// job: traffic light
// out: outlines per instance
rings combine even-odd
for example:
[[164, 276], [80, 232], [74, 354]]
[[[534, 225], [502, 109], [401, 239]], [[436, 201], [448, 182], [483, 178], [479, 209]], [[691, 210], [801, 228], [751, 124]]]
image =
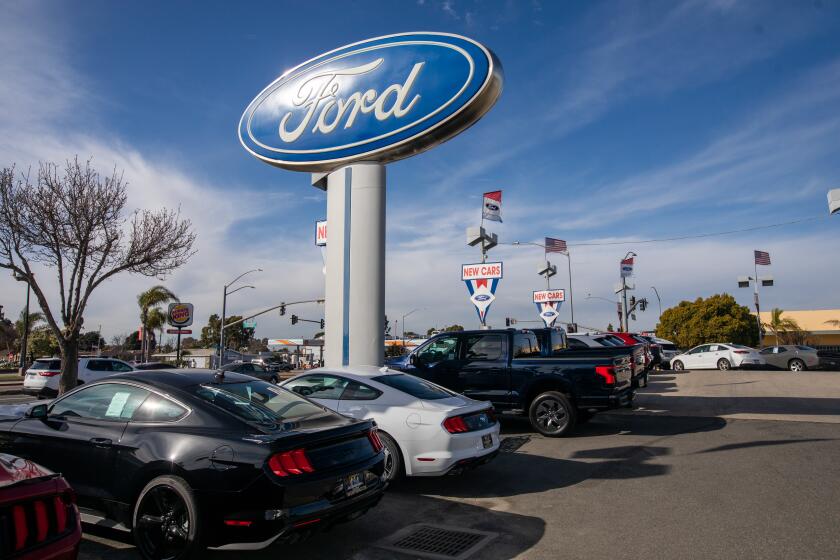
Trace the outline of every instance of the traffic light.
[[281, 303], [279, 310], [279, 314], [280, 316], [284, 316], [286, 312], [286, 306], [284, 302], [282, 305]]
[[506, 317], [505, 320], [506, 327], [510, 327], [511, 325], [511, 319], [508, 317]]
[[292, 316], [291, 314], [291, 324], [293, 325], [297, 324], [299, 319], [298, 316], [293, 314]]
[[636, 304], [636, 298], [635, 296], [631, 296], [629, 301], [630, 305], [631, 308], [635, 306]]
[[322, 319], [320, 321], [320, 328], [323, 329], [325, 328], [325, 321], [326, 320]]
[[646, 310], [647, 304], [648, 303], [646, 299], [642, 299], [639, 306], [640, 310], [644, 312]]

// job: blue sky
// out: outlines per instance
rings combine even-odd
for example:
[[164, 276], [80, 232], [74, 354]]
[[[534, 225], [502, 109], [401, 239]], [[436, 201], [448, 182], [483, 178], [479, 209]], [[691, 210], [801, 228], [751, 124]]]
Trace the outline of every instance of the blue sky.
[[[836, 245], [840, 221], [829, 219], [751, 233], [658, 244], [632, 243], [640, 240], [734, 229], [826, 214], [826, 190], [840, 186], [840, 6], [831, 2], [576, 2], [429, 0], [397, 2], [82, 2], [2, 2], [0, 112], [0, 163], [25, 168], [41, 160], [60, 161], [77, 153], [104, 170], [125, 168], [132, 207], [179, 206], [196, 224], [199, 254], [165, 283], [195, 305], [199, 324], [220, 308], [221, 285], [242, 270], [259, 266], [266, 271], [252, 277], [257, 290], [239, 292], [228, 307], [237, 313], [322, 294], [321, 254], [312, 244], [313, 222], [325, 215], [325, 197], [309, 185], [308, 176], [272, 168], [247, 155], [236, 138], [237, 121], [249, 101], [284, 70], [331, 48], [369, 37], [415, 29], [463, 33], [491, 47], [502, 61], [506, 80], [501, 100], [484, 119], [460, 136], [428, 153], [388, 166], [388, 286], [386, 309], [392, 319], [416, 308], [409, 330], [457, 322], [473, 327], [478, 323], [458, 276], [461, 264], [479, 256], [464, 245], [464, 228], [478, 221], [483, 190], [504, 190], [504, 223], [494, 228], [502, 240], [538, 240], [547, 235], [582, 243], [623, 241], [627, 244], [572, 248], [577, 321], [600, 328], [615, 319], [611, 305], [584, 296], [612, 297], [619, 260], [628, 249], [637, 252], [637, 297], [652, 297], [656, 285], [666, 307], [683, 299], [729, 291], [749, 305], [751, 293], [735, 288], [735, 276], [750, 273], [753, 248], [770, 251], [778, 286], [764, 293], [764, 306], [797, 309], [840, 307]], [[539, 250], [501, 246], [493, 252], [507, 267], [488, 321], [499, 326], [505, 316], [536, 319], [529, 292], [543, 285], [534, 272]], [[156, 281], [125, 276], [106, 285], [91, 303], [88, 325], [102, 323], [107, 337], [137, 327], [135, 294]], [[292, 328], [286, 319], [270, 316], [259, 321], [258, 336], [310, 335], [311, 327]], [[21, 286], [3, 278], [0, 287], [7, 310], [21, 305]], [[653, 327], [657, 313], [639, 314], [639, 328]], [[315, 305], [299, 314], [321, 318]], [[562, 273], [554, 285], [566, 288]]]

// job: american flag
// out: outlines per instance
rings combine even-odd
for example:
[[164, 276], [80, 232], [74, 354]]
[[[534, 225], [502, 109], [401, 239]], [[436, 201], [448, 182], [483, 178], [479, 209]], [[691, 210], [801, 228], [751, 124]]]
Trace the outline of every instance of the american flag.
[[771, 261], [769, 253], [764, 251], [754, 250], [755, 265], [771, 265]]
[[556, 252], [563, 253], [568, 251], [567, 245], [566, 241], [547, 237], [545, 239], [545, 249], [546, 253]]

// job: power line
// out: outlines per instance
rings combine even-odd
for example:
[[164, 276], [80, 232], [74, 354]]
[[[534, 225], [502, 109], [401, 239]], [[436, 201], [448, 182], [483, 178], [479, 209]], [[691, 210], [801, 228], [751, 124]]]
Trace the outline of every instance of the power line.
[[590, 242], [568, 243], [568, 247], [599, 246], [636, 244], [641, 244], [674, 241], [703, 238], [749, 232], [780, 227], [825, 219], [830, 217], [830, 215], [818, 215], [790, 221], [766, 225], [755, 226], [747, 228], [717, 232], [697, 234], [673, 237], [642, 240], [613, 241], [609, 242]]

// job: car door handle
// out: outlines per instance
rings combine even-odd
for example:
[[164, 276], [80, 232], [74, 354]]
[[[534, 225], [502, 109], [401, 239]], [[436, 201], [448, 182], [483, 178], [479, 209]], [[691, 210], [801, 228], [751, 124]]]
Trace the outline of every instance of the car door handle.
[[104, 448], [112, 446], [113, 443], [111, 439], [105, 438], [92, 438], [88, 441], [98, 447]]

